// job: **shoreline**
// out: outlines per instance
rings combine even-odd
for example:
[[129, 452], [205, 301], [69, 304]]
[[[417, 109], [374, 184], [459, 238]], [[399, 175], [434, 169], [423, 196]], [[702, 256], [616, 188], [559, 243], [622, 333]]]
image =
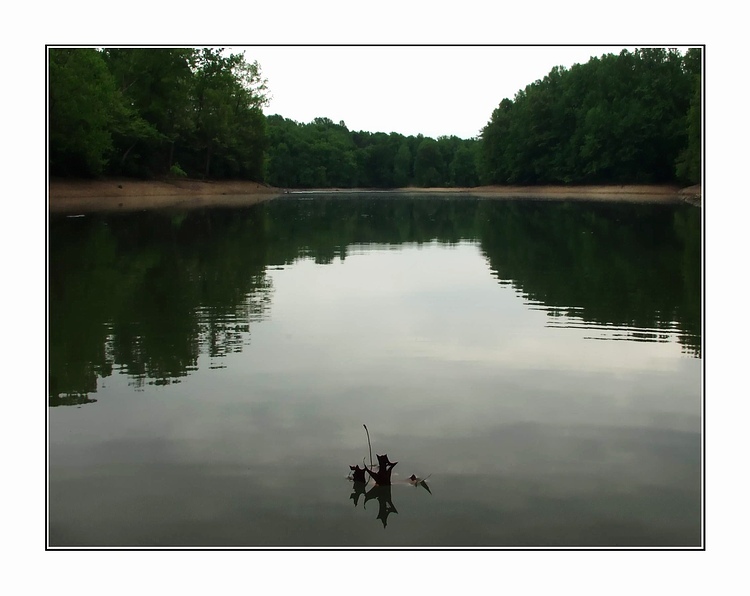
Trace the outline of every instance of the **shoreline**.
[[241, 206], [250, 205], [274, 198], [282, 194], [282, 190], [258, 183], [246, 181], [150, 180], [115, 179], [97, 180], [83, 180], [53, 179], [48, 182], [48, 209], [50, 213], [84, 213], [121, 210], [126, 211], [171, 208], [195, 208], [215, 206]]
[[65, 180], [49, 180], [48, 189], [48, 208], [50, 213], [83, 213], [120, 210], [127, 211], [169, 208], [234, 207], [247, 206], [291, 194], [352, 194], [389, 192], [407, 195], [439, 194], [503, 199], [584, 200], [612, 202], [687, 202], [697, 206], [701, 206], [701, 185], [684, 188], [672, 185], [598, 185], [576, 186], [551, 185], [531, 186], [486, 186], [467, 188], [419, 188], [413, 187], [393, 189], [283, 189], [247, 181], [209, 181], [189, 180], [147, 181], [123, 179], [91, 180]]

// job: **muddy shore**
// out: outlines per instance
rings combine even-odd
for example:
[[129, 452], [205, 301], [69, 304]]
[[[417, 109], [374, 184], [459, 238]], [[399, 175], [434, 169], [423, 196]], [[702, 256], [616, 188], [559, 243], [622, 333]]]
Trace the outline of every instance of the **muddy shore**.
[[[214, 206], [246, 206], [295, 192], [295, 189], [280, 189], [253, 182], [233, 181], [199, 181], [195, 180], [147, 181], [121, 179], [96, 181], [50, 180], [48, 186], [48, 206], [50, 212], [65, 213], [80, 213], [116, 210], [138, 210], [174, 207], [187, 208]], [[698, 186], [685, 189], [675, 186], [651, 185], [604, 185], [600, 186], [488, 186], [469, 188], [406, 188], [389, 191], [407, 194], [449, 194], [508, 199], [537, 198], [552, 200], [581, 199], [596, 201], [641, 202], [671, 202], [686, 201], [700, 206], [702, 189]], [[351, 193], [353, 189], [318, 189], [321, 193]], [[365, 188], [357, 192], [366, 192]]]

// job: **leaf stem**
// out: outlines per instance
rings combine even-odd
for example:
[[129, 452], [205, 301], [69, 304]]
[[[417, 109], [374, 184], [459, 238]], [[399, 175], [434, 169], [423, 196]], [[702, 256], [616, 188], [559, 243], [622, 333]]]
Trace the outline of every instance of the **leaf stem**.
[[363, 425], [367, 434], [368, 444], [370, 459], [370, 464], [371, 468], [373, 467], [372, 458], [372, 453], [370, 439], [369, 432], [366, 425], [364, 423]]

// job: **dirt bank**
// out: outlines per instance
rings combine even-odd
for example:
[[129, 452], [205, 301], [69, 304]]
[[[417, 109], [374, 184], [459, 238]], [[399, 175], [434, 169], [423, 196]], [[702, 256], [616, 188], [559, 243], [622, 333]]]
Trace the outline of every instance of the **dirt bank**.
[[[79, 213], [114, 210], [139, 210], [171, 207], [238, 206], [249, 205], [281, 196], [290, 190], [275, 188], [253, 182], [231, 181], [214, 181], [210, 182], [191, 180], [157, 181], [119, 180], [91, 181], [51, 180], [49, 184], [49, 208], [51, 212]], [[598, 201], [647, 202], [668, 202], [687, 201], [700, 206], [701, 196], [700, 186], [684, 189], [674, 186], [648, 185], [602, 185], [598, 186], [488, 186], [469, 188], [404, 188], [391, 191], [407, 194], [453, 194], [505, 199], [538, 198], [551, 200], [582, 199]], [[352, 189], [320, 189], [320, 192], [341, 193], [352, 192]]]
[[270, 199], [281, 194], [281, 190], [253, 182], [239, 181], [229, 181], [211, 182], [193, 180], [153, 181], [129, 180], [116, 180], [94, 181], [51, 180], [48, 187], [49, 207], [51, 212], [79, 213], [114, 210], [139, 210], [172, 207], [235, 206], [249, 205]]
[[486, 186], [470, 188], [452, 189], [402, 189], [403, 191], [416, 193], [429, 192], [450, 192], [492, 198], [520, 199], [527, 198], [537, 198], [553, 200], [580, 199], [599, 201], [656, 202], [674, 202], [682, 200], [679, 187], [663, 185], [603, 185], [581, 186], [559, 186], [548, 185], [544, 186]]
[[697, 206], [702, 206], [702, 190], [701, 185], [694, 185], [680, 190], [679, 193], [680, 198], [684, 201]]

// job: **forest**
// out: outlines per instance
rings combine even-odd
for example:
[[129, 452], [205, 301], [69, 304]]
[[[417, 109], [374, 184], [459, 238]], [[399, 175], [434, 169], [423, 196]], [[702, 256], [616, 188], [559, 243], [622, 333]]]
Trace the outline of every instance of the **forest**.
[[183, 177], [212, 180], [231, 179], [253, 180], [281, 188], [331, 188], [468, 187], [491, 184], [551, 184], [700, 183], [701, 176], [702, 49], [646, 48], [595, 57], [568, 69], [555, 65], [548, 75], [518, 91], [513, 98], [502, 99], [477, 138], [405, 136], [395, 132], [350, 131], [345, 124], [321, 116], [306, 124], [264, 113], [270, 92], [257, 62], [219, 48], [49, 48], [48, 53], [48, 163], [50, 176], [84, 178], [121, 177], [156, 179]]

